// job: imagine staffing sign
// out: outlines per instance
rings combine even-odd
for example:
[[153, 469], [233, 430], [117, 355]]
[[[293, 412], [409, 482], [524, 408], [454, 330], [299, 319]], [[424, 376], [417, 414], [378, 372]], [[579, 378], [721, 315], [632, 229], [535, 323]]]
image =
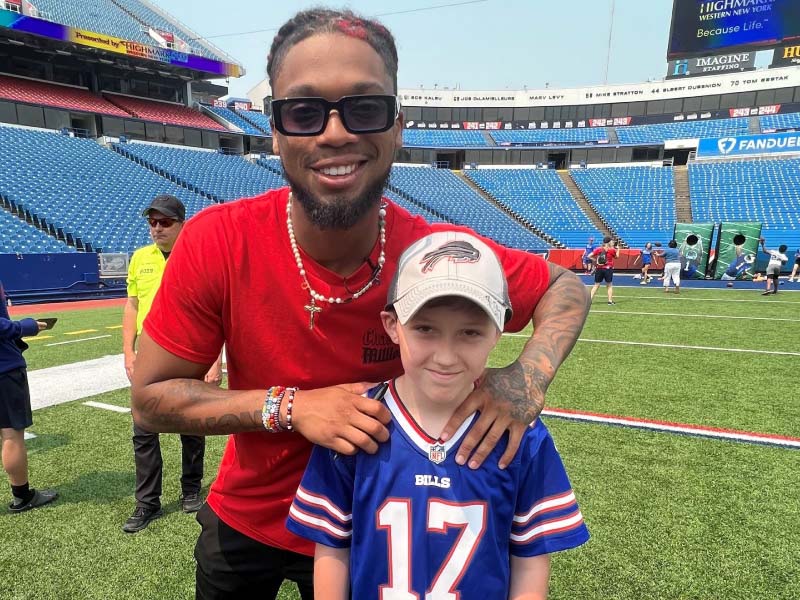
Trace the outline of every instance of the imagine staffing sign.
[[694, 58], [673, 60], [668, 62], [667, 79], [702, 76], [733, 72], [751, 71], [755, 69], [756, 52], [740, 52], [742, 53], [698, 57]]

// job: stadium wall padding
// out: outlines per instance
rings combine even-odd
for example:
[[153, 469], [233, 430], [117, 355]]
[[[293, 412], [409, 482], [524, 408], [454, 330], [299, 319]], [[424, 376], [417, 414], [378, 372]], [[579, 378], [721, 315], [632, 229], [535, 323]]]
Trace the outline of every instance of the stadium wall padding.
[[99, 269], [97, 253], [54, 253], [52, 254], [0, 254], [0, 277], [7, 292], [13, 301], [15, 291], [62, 290], [66, 290], [77, 284], [97, 284], [99, 280]]

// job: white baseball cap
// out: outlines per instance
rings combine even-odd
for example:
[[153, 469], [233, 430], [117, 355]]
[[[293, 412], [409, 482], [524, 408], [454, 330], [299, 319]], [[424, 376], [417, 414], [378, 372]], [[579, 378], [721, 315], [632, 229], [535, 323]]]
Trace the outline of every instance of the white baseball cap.
[[477, 304], [490, 316], [500, 331], [511, 317], [512, 311], [503, 267], [494, 251], [484, 242], [473, 235], [456, 231], [443, 231], [430, 234], [420, 239], [404, 251], [398, 262], [398, 268], [388, 292], [387, 307], [393, 307], [401, 324], [405, 324], [424, 304], [436, 298], [451, 296], [463, 297]]

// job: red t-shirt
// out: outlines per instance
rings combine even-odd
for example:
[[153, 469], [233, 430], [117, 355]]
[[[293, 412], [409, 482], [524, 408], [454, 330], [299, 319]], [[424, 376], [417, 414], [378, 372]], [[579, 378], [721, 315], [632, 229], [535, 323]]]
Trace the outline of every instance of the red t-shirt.
[[606, 255], [606, 264], [601, 265], [596, 263], [596, 269], [614, 269], [614, 260], [617, 255], [617, 250], [614, 248], [605, 248], [601, 246], [592, 251], [592, 256], [596, 259], [601, 252], [605, 251]]
[[[399, 254], [411, 243], [436, 229], [464, 229], [450, 225], [432, 226], [389, 201], [386, 219], [386, 260], [379, 284], [351, 303], [334, 305], [322, 302], [322, 312], [315, 315], [314, 330], [309, 330], [309, 293], [301, 287], [302, 280], [290, 248], [286, 221], [287, 187], [258, 196], [205, 209], [186, 224], [172, 252], [158, 293], [143, 327], [158, 344], [177, 357], [199, 363], [213, 363], [225, 342], [230, 389], [265, 389], [273, 385], [297, 386], [301, 389], [314, 389], [348, 382], [389, 380], [401, 374], [399, 351], [384, 332], [379, 314], [385, 305], [388, 283], [393, 279]], [[297, 433], [250, 432], [230, 435], [216, 479], [208, 496], [208, 504], [226, 524], [262, 543], [311, 555], [313, 544], [286, 531], [285, 519], [310, 455], [311, 444]], [[530, 322], [536, 305], [549, 284], [548, 266], [541, 256], [508, 249], [486, 240], [500, 256], [508, 278], [513, 317], [505, 330], [518, 332]], [[314, 290], [326, 296], [343, 297], [349, 294], [341, 277], [320, 266], [301, 250], [308, 279]], [[347, 282], [350, 290], [358, 290], [371, 277], [371, 267], [365, 263]], [[377, 241], [369, 260], [377, 265], [379, 245]]]

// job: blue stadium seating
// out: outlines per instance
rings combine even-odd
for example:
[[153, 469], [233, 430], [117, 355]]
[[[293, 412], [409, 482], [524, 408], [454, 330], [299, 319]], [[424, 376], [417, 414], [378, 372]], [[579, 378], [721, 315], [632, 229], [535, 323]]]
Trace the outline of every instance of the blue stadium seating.
[[224, 62], [224, 58], [206, 48], [201, 43], [189, 39], [195, 36], [184, 31], [147, 7], [137, 0], [82, 0], [78, 2], [71, 0], [35, 0], [33, 3], [40, 12], [40, 17], [73, 27], [110, 35], [156, 47], [156, 42], [147, 32], [148, 26], [156, 30], [168, 31], [176, 34], [191, 46], [193, 54], [198, 54]]
[[69, 0], [35, 0], [34, 4], [40, 12], [40, 17], [73, 27], [110, 35], [133, 41], [136, 41], [153, 46], [153, 40], [143, 29], [141, 24], [109, 0], [83, 0], [76, 2]]
[[270, 121], [268, 116], [258, 111], [236, 110], [235, 112], [258, 129], [264, 132], [267, 136], [271, 137], [272, 133]]
[[75, 252], [78, 250], [47, 234], [5, 210], [0, 209], [0, 254], [5, 253], [58, 253]]
[[769, 115], [759, 117], [761, 130], [775, 130], [800, 129], [800, 113], [783, 113], [785, 114]]
[[591, 128], [547, 129], [523, 130], [505, 130], [489, 131], [490, 135], [498, 145], [536, 145], [559, 144], [578, 144], [608, 140], [608, 130], [603, 127], [593, 127]]
[[689, 167], [689, 177], [693, 216], [696, 221], [720, 222], [725, 221], [758, 221], [763, 223], [764, 235], [768, 240], [770, 248], [786, 243], [792, 249], [800, 247], [800, 164], [800, 159], [768, 159], [764, 160], [709, 163], [693, 162]]
[[242, 130], [247, 135], [266, 137], [265, 133], [257, 128], [252, 124], [244, 119], [233, 110], [224, 107], [204, 106], [205, 109], [215, 114], [234, 126]]
[[647, 242], [661, 241], [671, 239], [676, 216], [673, 170], [667, 167], [629, 166], [621, 167], [578, 169], [569, 171], [580, 189], [598, 213], [619, 236], [631, 247], [641, 247]]
[[[174, 33], [191, 47], [191, 53], [208, 57], [217, 60], [225, 62], [225, 58], [205, 47], [201, 40], [193, 39], [197, 36], [179, 27], [177, 23], [171, 22], [142, 3], [137, 0], [112, 0], [116, 3], [120, 5], [127, 11], [133, 14], [141, 23], [151, 27], [156, 30]], [[152, 39], [148, 36], [150, 45], [155, 45]]]
[[662, 143], [666, 140], [681, 139], [709, 138], [733, 135], [748, 135], [749, 120], [746, 116], [741, 118], [689, 121], [631, 126], [617, 127], [616, 130], [619, 141], [623, 144], [637, 144], [644, 143], [657, 144]]
[[54, 132], [0, 126], [0, 193], [17, 208], [24, 209], [36, 222], [59, 231], [96, 250], [113, 251], [131, 251], [149, 242], [148, 230], [141, 214], [142, 209], [158, 194], [170, 193], [180, 198], [187, 207], [187, 215], [192, 215], [212, 202], [103, 147], [93, 140], [74, 138]]
[[410, 147], [438, 148], [453, 147], [458, 148], [471, 147], [489, 147], [490, 145], [485, 138], [481, 131], [471, 130], [438, 130], [416, 129], [403, 129], [403, 147]]
[[544, 251], [549, 247], [543, 240], [483, 198], [465, 182], [449, 170], [426, 167], [396, 166], [392, 168], [390, 186], [414, 198], [418, 204], [422, 204], [445, 216], [448, 221], [470, 227], [477, 232], [506, 246], [531, 251]]
[[472, 169], [464, 173], [483, 190], [530, 223], [569, 247], [579, 247], [584, 244], [588, 234], [603, 237], [588, 217], [575, 202], [555, 170], [521, 169]]
[[212, 197], [221, 201], [225, 201], [257, 195], [269, 189], [273, 189], [284, 185], [282, 178], [238, 156], [221, 154], [217, 152], [138, 142], [132, 142], [125, 144], [114, 144], [115, 149], [138, 159], [163, 171], [165, 175], [175, 177], [178, 182], [183, 182]]

